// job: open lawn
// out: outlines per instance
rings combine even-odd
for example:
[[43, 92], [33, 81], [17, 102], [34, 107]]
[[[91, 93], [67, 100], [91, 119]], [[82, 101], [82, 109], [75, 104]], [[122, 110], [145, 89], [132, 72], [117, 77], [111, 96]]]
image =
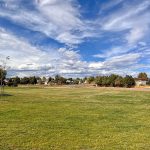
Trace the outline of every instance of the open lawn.
[[138, 150], [150, 150], [150, 91], [134, 91], [98, 88], [27, 88], [10, 88], [5, 90], [10, 95], [0, 98], [0, 150], [114, 150], [125, 150], [129, 149]]

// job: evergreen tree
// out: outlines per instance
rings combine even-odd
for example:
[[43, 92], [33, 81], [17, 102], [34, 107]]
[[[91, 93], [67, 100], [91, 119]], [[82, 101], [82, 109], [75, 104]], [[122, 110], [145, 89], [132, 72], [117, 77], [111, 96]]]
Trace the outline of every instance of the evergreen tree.
[[139, 72], [138, 78], [144, 80], [148, 80], [148, 77], [146, 73], [145, 72], [141, 72], [140, 74]]
[[127, 76], [123, 79], [124, 87], [130, 88], [135, 86], [135, 81], [133, 77], [128, 75], [125, 75]]

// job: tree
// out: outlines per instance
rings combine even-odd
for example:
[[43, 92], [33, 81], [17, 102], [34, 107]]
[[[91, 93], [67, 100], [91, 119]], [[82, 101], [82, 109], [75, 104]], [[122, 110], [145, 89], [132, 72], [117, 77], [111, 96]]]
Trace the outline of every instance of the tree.
[[55, 77], [55, 81], [58, 85], [58, 83], [60, 79], [60, 75], [56, 75]]
[[7, 85], [10, 86], [14, 85], [13, 84], [13, 81], [11, 77], [8, 81]]
[[28, 77], [24, 77], [23, 79], [22, 77], [20, 83], [23, 84], [29, 84], [29, 78]]
[[102, 86], [102, 81], [103, 77], [99, 76], [98, 75], [95, 79], [95, 82], [98, 86]]
[[20, 84], [20, 79], [17, 75], [14, 79], [14, 81], [18, 84]]
[[111, 80], [110, 76], [99, 76], [95, 78], [95, 83], [99, 86], [107, 86], [105, 87], [111, 86], [111, 82], [110, 78]]
[[5, 70], [2, 68], [0, 68], [0, 81], [1, 91], [0, 95], [3, 95], [4, 93], [4, 79], [6, 78], [6, 74], [7, 74], [6, 70]]
[[32, 84], [37, 84], [37, 80], [35, 76], [29, 78], [29, 83]]
[[66, 84], [67, 79], [63, 77], [60, 77], [59, 82], [59, 84]]
[[115, 87], [123, 87], [124, 84], [123, 77], [119, 76], [115, 79]]
[[7, 85], [10, 86], [17, 87], [18, 85], [16, 78], [10, 78], [8, 81]]
[[42, 79], [40, 77], [36, 77], [37, 83], [41, 85], [42, 83]]
[[18, 86], [19, 83], [20, 85], [20, 79], [17, 75], [16, 77], [10, 78], [8, 82], [8, 86]]
[[56, 75], [55, 78], [55, 83], [60, 84], [58, 85], [65, 84], [66, 84], [67, 79], [63, 77], [59, 76], [61, 75]]
[[54, 78], [50, 77], [48, 78], [48, 82], [53, 82], [54, 80]]
[[123, 80], [124, 86], [128, 88], [130, 88], [135, 86], [135, 81], [133, 77], [128, 75], [126, 75], [126, 76]]
[[147, 85], [150, 85], [150, 78], [148, 78]]
[[42, 83], [43, 81], [45, 84], [46, 80], [46, 77], [43, 77], [42, 79]]
[[142, 72], [138, 74], [138, 78], [144, 80], [148, 80], [148, 77], [146, 73], [144, 72]]
[[87, 77], [84, 77], [83, 80], [83, 84], [87, 79]]
[[103, 76], [102, 79], [102, 86], [106, 86], [106, 87], [110, 86], [110, 82], [111, 84], [109, 77], [110, 76]]
[[87, 78], [87, 81], [89, 84], [93, 82], [95, 79], [92, 75], [91, 77]]
[[0, 69], [0, 81], [1, 85], [2, 85], [5, 78], [6, 78], [6, 74], [7, 74], [6, 70], [5, 70], [1, 68]]
[[73, 80], [73, 84], [77, 84], [81, 83], [81, 79], [79, 78], [77, 78]]
[[115, 81], [118, 77], [118, 75], [113, 74], [109, 76], [109, 80], [110, 84], [111, 87], [115, 87]]

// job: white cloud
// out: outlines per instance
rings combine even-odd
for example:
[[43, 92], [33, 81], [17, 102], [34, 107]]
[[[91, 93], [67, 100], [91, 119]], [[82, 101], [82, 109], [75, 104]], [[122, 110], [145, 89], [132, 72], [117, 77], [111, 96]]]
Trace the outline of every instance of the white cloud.
[[[125, 38], [129, 44], [135, 44], [135, 43], [140, 41], [144, 36], [148, 34], [148, 30], [150, 25], [150, 19], [149, 21], [150, 15], [150, 14], [148, 10], [150, 6], [150, 1], [146, 0], [144, 0], [141, 2], [132, 3], [134, 4], [132, 6], [131, 3], [128, 3], [122, 7], [111, 14], [105, 17], [101, 23], [102, 29], [106, 30], [107, 31], [119, 32], [120, 31], [126, 31], [127, 35], [125, 35]], [[123, 33], [122, 33], [123, 35], [125, 34]]]
[[[95, 21], [84, 19], [81, 13], [80, 7], [76, 0], [33, 0], [28, 3], [32, 3], [33, 9], [28, 9], [22, 2], [22, 0], [8, 0], [6, 1], [2, 0], [3, 4], [0, 10], [0, 17], [6, 18], [31, 30], [40, 32], [51, 38], [67, 45], [70, 48], [63, 47], [58, 49], [50, 47], [45, 51], [40, 47], [33, 46], [26, 40], [0, 28], [0, 51], [1, 59], [10, 54], [11, 58], [9, 64], [14, 71], [12, 74], [24, 76], [25, 75], [54, 75], [56, 74], [78, 76], [105, 74], [115, 73], [120, 74], [135, 74], [135, 70], [145, 66], [147, 68], [149, 67], [138, 62], [143, 58], [149, 57], [150, 53], [147, 44], [143, 39], [149, 34], [150, 19], [150, 13], [148, 10], [150, 6], [150, 0], [144, 0], [141, 2], [134, 1], [132, 6], [122, 0], [118, 0], [108, 3], [103, 7], [102, 11], [110, 9], [124, 2], [121, 8], [117, 8], [110, 14], [101, 17]], [[92, 62], [84, 61], [79, 51], [75, 51], [72, 47], [84, 42], [85, 38], [92, 37], [105, 36], [105, 32], [107, 34], [120, 33], [119, 37], [121, 42], [116, 44], [106, 51], [102, 50], [93, 57], [105, 59], [104, 61]], [[137, 51], [132, 52], [136, 47]], [[103, 34], [99, 35], [101, 31]], [[103, 38], [107, 41], [106, 37]]]
[[1, 59], [2, 59], [9, 55], [11, 58], [9, 62], [9, 66], [10, 65], [12, 69], [36, 69], [40, 68], [43, 64], [50, 62], [48, 61], [52, 62], [53, 60], [57, 55], [54, 51], [53, 54], [51, 51], [47, 52], [45, 52], [36, 47], [31, 45], [26, 41], [23, 39], [18, 38], [12, 34], [4, 30], [0, 29], [0, 55], [2, 56]]
[[87, 75], [94, 75], [115, 73], [119, 74], [130, 72], [131, 74], [131, 69], [133, 70], [134, 67], [137, 66], [136, 69], [138, 68], [138, 62], [140, 58], [140, 54], [136, 53], [125, 54], [117, 56], [110, 57], [105, 60], [106, 61], [100, 62], [91, 62], [83, 61], [81, 56], [78, 51], [75, 51], [71, 49], [61, 48], [57, 50], [58, 49], [51, 49], [53, 50], [47, 52], [42, 50], [37, 47], [33, 46], [23, 39], [18, 38], [14, 35], [4, 30], [0, 29], [0, 57], [1, 55], [3, 59], [4, 58], [9, 55], [11, 58], [8, 64], [11, 68], [8, 74], [15, 75], [25, 76], [30, 75], [36, 75], [40, 76], [43, 75], [47, 75], [47, 76], [59, 74], [65, 76], [73, 76], [73, 77], [77, 76], [81, 77]]
[[134, 48], [137, 48], [137, 45], [134, 46], [130, 45], [132, 46], [128, 45], [122, 45], [120, 46], [115, 46], [111, 48], [106, 50], [102, 53], [93, 55], [93, 57], [98, 58], [110, 58], [116, 56], [125, 54], [129, 52]]
[[125, 0], [116, 0], [114, 1], [109, 1], [105, 3], [101, 6], [100, 11], [105, 11], [114, 7], [115, 6], [116, 6], [123, 2]]
[[54, 39], [58, 41], [67, 45], [72, 45], [81, 43], [84, 39], [86, 37], [90, 37], [94, 35], [92, 34], [95, 34], [90, 31], [92, 27], [90, 27], [86, 21], [87, 20], [82, 19], [80, 12], [79, 7], [76, 1], [72, 0], [64, 0], [66, 1], [58, 0], [34, 0], [33, 2], [34, 8], [30, 10], [23, 6], [22, 1], [14, 0], [5, 2], [7, 4], [4, 8], [0, 10], [0, 16], [11, 19], [13, 21], [27, 27], [28, 28], [32, 30], [41, 32]]
[[[133, 69], [133, 65], [134, 67], [137, 63], [138, 65], [138, 61], [140, 58], [140, 54], [136, 53], [135, 54], [133, 53], [128, 53], [130, 54], [119, 55], [121, 56], [116, 56], [109, 58], [104, 61], [100, 62], [92, 62], [89, 64], [89, 68], [101, 70], [105, 71], [107, 73], [112, 72], [112, 74], [114, 70], [114, 73], [118, 71], [116, 70], [121, 70], [123, 71]], [[118, 73], [119, 75], [119, 72]]]
[[135, 44], [135, 42], [137, 42], [141, 40], [148, 31], [148, 27], [146, 25], [144, 28], [144, 24], [142, 28], [140, 27], [136, 27], [132, 29], [131, 30], [128, 34], [127, 33], [126, 40], [127, 40], [129, 44]]
[[0, 57], [1, 55], [0, 60], [5, 58], [6, 56], [10, 56], [10, 60], [7, 65], [11, 67], [9, 73], [9, 74], [16, 75], [43, 75], [47, 74], [49, 77], [49, 75], [60, 74], [67, 74], [80, 73], [84, 71], [85, 71], [86, 66], [86, 62], [82, 61], [81, 57], [78, 53], [78, 51], [71, 50], [64, 48], [56, 49], [52, 49], [47, 52], [48, 51], [43, 51], [43, 50], [30, 44], [26, 41], [23, 39], [18, 38], [14, 35], [13, 34], [2, 29], [0, 29]]

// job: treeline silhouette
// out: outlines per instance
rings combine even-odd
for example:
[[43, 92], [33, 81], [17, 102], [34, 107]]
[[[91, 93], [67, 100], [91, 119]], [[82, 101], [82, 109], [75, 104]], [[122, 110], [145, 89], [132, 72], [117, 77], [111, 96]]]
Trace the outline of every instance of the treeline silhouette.
[[12, 86], [18, 86], [18, 84], [27, 85], [27, 84], [31, 84], [33, 85], [38, 84], [43, 85], [41, 84], [50, 85], [60, 85], [77, 84], [94, 84], [98, 86], [105, 87], [127, 87], [129, 88], [135, 86], [135, 81], [133, 77], [128, 75], [127, 75], [124, 77], [114, 74], [112, 74], [108, 76], [95, 76], [97, 77], [92, 76], [83, 78], [66, 78], [59, 75], [57, 75], [54, 77], [48, 77], [50, 78], [42, 77], [43, 78], [33, 76], [31, 77], [27, 77], [19, 78], [21, 77], [8, 78], [6, 81], [5, 85]]

